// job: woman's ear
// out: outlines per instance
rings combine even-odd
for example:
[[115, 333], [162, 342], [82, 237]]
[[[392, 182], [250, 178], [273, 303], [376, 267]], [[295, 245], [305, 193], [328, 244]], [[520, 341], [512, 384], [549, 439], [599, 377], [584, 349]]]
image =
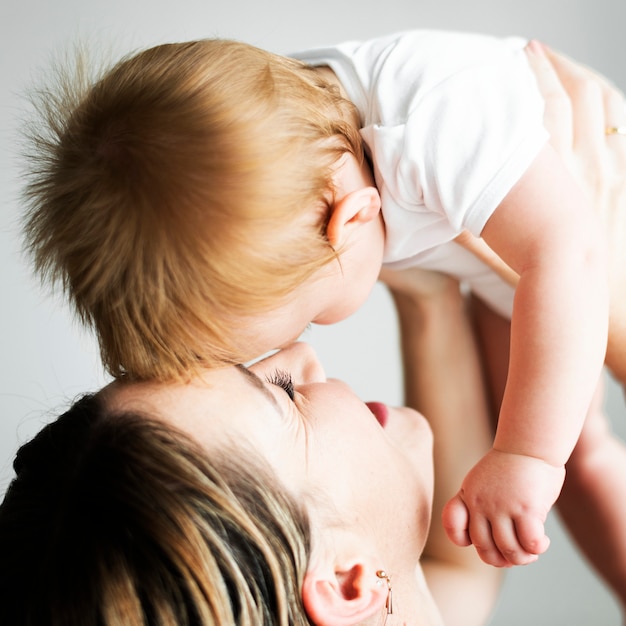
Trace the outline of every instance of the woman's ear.
[[389, 590], [386, 584], [381, 584], [381, 579], [377, 577], [375, 567], [369, 563], [351, 562], [328, 570], [323, 567], [314, 567], [308, 570], [303, 581], [302, 596], [305, 610], [312, 621], [318, 626], [353, 626], [377, 613], [385, 611]]
[[336, 249], [345, 243], [355, 228], [369, 222], [377, 217], [381, 208], [380, 196], [376, 187], [363, 187], [347, 194], [332, 206], [326, 232], [329, 243]]

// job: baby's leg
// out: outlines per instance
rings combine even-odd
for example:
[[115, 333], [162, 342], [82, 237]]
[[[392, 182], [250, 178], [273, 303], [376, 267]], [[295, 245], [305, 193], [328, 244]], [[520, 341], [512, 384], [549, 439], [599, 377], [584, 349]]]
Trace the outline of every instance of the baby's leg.
[[[567, 477], [558, 506], [564, 521], [589, 561], [615, 591], [626, 618], [626, 445], [611, 432], [610, 424], [602, 410], [602, 394], [600, 389], [590, 410], [580, 439], [567, 465]], [[610, 304], [609, 334], [605, 363], [617, 381], [626, 389], [626, 300], [623, 296], [626, 283], [626, 186], [624, 182], [624, 168], [626, 164], [626, 148], [623, 142], [615, 142], [613, 137], [608, 137], [603, 145], [612, 158], [606, 162], [613, 165], [616, 182], [607, 188], [608, 200], [599, 204], [606, 231], [609, 252]], [[618, 104], [620, 109], [624, 106], [620, 95]], [[586, 511], [585, 515], [577, 515], [578, 510]]]
[[626, 284], [626, 179], [622, 169], [619, 177], [623, 183], [619, 189], [614, 191], [613, 197], [616, 201], [602, 210], [602, 217], [605, 225], [609, 256], [610, 306], [609, 331], [605, 363], [617, 381], [626, 387], [626, 297], [624, 297]]
[[491, 413], [494, 418], [494, 432], [504, 392], [507, 377], [510, 349], [510, 321], [497, 313], [477, 297], [472, 296], [470, 302], [470, 309], [479, 346], [488, 389]]
[[610, 425], [602, 409], [603, 387], [601, 382], [589, 412], [580, 438], [566, 466], [567, 476], [557, 507], [566, 526], [588, 560], [614, 591], [626, 615], [626, 445], [611, 433]]
[[[626, 445], [615, 437], [602, 410], [602, 388], [599, 387], [587, 417], [580, 439], [567, 464], [566, 481], [556, 506], [565, 525], [581, 550], [599, 574], [614, 591], [626, 616]], [[505, 385], [508, 366], [508, 336], [510, 323], [498, 315], [477, 299], [473, 299], [472, 308], [477, 336], [481, 349], [495, 415], [497, 415]]]
[[[623, 294], [626, 283], [626, 242], [620, 241], [619, 246], [615, 243], [610, 254], [611, 270], [610, 283], [611, 293], [609, 328], [608, 342], [605, 363], [617, 381], [626, 389], [626, 299]], [[623, 227], [626, 233], [626, 223]], [[626, 239], [626, 234], [621, 239]], [[626, 207], [624, 211], [626, 218]]]

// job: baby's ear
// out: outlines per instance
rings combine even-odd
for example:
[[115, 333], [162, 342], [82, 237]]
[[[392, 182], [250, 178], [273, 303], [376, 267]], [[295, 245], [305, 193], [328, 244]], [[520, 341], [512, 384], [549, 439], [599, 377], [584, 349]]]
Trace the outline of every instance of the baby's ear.
[[380, 195], [375, 187], [363, 187], [347, 194], [332, 206], [326, 232], [329, 243], [336, 249], [344, 244], [355, 229], [377, 217], [381, 207]]
[[377, 577], [375, 568], [368, 564], [355, 560], [332, 568], [314, 567], [306, 573], [303, 584], [302, 595], [304, 606], [308, 616], [317, 626], [355, 626], [378, 612], [382, 613], [385, 609], [389, 590]]

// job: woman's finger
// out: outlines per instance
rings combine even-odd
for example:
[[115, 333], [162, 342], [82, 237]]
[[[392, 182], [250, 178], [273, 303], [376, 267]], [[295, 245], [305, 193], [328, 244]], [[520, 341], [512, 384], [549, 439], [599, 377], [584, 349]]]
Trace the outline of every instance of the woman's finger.
[[571, 100], [554, 67], [544, 52], [542, 45], [538, 42], [533, 40], [526, 45], [526, 53], [530, 66], [534, 73], [540, 91], [545, 102], [544, 117], [544, 124], [550, 135], [550, 143], [561, 156], [565, 157], [571, 153], [573, 141], [573, 124]]
[[605, 78], [586, 67], [573, 61], [566, 56], [544, 46], [544, 51], [547, 58], [552, 65], [567, 94], [571, 101], [573, 132], [573, 148], [579, 152], [579, 158], [584, 157], [585, 165], [597, 167], [597, 159], [602, 158], [606, 139], [606, 128], [609, 121], [606, 106], [609, 99], [614, 99], [616, 91], [612, 85]]

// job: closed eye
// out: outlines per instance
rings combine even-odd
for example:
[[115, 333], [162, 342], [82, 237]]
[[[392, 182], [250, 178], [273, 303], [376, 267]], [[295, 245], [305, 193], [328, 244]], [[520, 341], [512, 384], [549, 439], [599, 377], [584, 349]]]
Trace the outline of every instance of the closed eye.
[[271, 384], [275, 385], [282, 388], [292, 401], [295, 401], [295, 391], [293, 378], [290, 373], [284, 370], [277, 370], [266, 376], [266, 381]]

